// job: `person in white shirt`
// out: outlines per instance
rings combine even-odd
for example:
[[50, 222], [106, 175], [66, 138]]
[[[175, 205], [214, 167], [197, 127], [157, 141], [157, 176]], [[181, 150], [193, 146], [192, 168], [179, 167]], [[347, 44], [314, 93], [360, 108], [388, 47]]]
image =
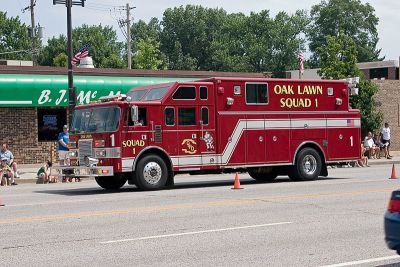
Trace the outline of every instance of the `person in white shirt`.
[[374, 143], [372, 132], [368, 132], [368, 133], [364, 140], [364, 146], [368, 153], [368, 159], [375, 157], [376, 154], [379, 153], [379, 148], [375, 145], [375, 141]]
[[384, 129], [383, 127], [381, 131], [381, 136], [382, 142], [384, 146], [385, 157], [389, 159], [393, 158], [392, 157], [390, 154], [390, 141], [391, 135], [389, 125], [390, 124], [386, 122], [384, 125]]

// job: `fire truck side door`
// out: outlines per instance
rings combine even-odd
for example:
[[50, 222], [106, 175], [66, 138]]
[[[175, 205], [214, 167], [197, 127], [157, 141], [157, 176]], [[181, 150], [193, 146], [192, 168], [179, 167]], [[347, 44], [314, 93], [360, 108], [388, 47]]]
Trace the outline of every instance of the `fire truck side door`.
[[179, 157], [179, 163], [180, 169], [199, 169], [201, 164], [201, 158], [199, 149], [200, 133], [201, 135], [199, 120], [199, 114], [197, 114], [197, 106], [178, 106], [177, 109], [178, 120], [177, 121], [178, 149]]
[[199, 106], [198, 109], [200, 116], [200, 134], [199, 149], [202, 156], [202, 165], [206, 168], [211, 166], [215, 166], [217, 162], [216, 151], [216, 142], [215, 119], [215, 113], [214, 106], [208, 105], [210, 106]]

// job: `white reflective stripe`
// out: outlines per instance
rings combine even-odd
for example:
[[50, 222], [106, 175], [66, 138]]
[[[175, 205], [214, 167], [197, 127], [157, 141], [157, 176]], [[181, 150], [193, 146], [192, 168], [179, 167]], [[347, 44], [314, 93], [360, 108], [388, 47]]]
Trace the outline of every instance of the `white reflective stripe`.
[[[198, 155], [192, 156], [188, 155], [172, 156], [171, 160], [174, 167], [193, 166], [206, 165], [210, 166], [215, 165], [226, 165], [229, 161], [245, 129], [252, 130], [285, 129], [304, 129], [306, 123], [307, 127], [314, 128], [339, 127], [343, 128], [354, 127], [360, 127], [360, 119], [352, 118], [341, 119], [319, 118], [309, 118], [307, 119], [247, 119], [239, 119], [230, 138], [226, 145], [222, 154], [214, 154]], [[124, 164], [124, 158], [123, 160], [123, 166], [129, 166], [130, 168], [133, 164], [133, 159]]]
[[319, 127], [317, 128], [326, 127], [326, 119], [292, 119], [291, 122], [291, 128], [304, 128], [305, 126], [307, 127], [314, 128]]
[[265, 120], [265, 125], [266, 129], [279, 128], [290, 128], [290, 120]]

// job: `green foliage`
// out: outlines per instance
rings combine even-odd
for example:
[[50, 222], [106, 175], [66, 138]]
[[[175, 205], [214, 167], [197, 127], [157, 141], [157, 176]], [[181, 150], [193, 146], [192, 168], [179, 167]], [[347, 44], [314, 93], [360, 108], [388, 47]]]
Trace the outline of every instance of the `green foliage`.
[[357, 52], [355, 43], [351, 38], [343, 33], [339, 33], [339, 37], [328, 36], [327, 41], [327, 46], [318, 48], [317, 51], [318, 55], [321, 60], [321, 69], [319, 73], [323, 79], [342, 79], [352, 77], [361, 76], [361, 80], [358, 86], [359, 90], [359, 95], [353, 96], [350, 97], [350, 106], [361, 110], [361, 122], [362, 132], [377, 131], [382, 124], [384, 114], [376, 109], [376, 102], [373, 96], [378, 92], [379, 88], [369, 80], [365, 80], [356, 65], [356, 54]]
[[134, 58], [135, 68], [142, 69], [147, 69], [156, 70], [160, 68], [163, 62], [161, 59], [161, 55], [159, 47], [160, 47], [160, 43], [155, 40], [156, 39], [149, 38], [146, 40], [141, 39], [137, 44], [137, 50], [136, 54]]
[[53, 65], [55, 66], [62, 67], [66, 67], [67, 69], [68, 65], [68, 56], [64, 53], [60, 53], [60, 54], [56, 56], [53, 60]]
[[227, 13], [221, 9], [211, 9], [198, 6], [189, 5], [185, 7], [168, 8], [164, 13], [162, 23], [163, 29], [161, 33], [161, 50], [166, 56], [169, 64], [169, 68], [174, 69], [192, 69], [211, 70], [211, 44], [217, 31], [221, 26]]
[[[83, 25], [74, 29], [72, 33], [73, 43], [73, 54], [77, 53], [82, 46], [87, 43], [92, 44], [89, 50], [89, 54], [93, 59], [95, 67], [104, 68], [122, 68], [126, 65], [121, 56], [123, 48], [123, 44], [117, 41], [117, 36], [115, 30], [108, 26], [104, 27], [100, 25], [93, 26]], [[62, 53], [67, 54], [67, 41], [65, 35], [60, 35], [58, 38], [54, 37], [48, 41], [48, 45], [43, 50], [39, 58], [40, 65], [54, 66], [54, 58]]]
[[[21, 22], [18, 16], [14, 18], [15, 17], [8, 18], [6, 12], [0, 11], [0, 53], [6, 53], [6, 54], [0, 55], [0, 58], [6, 59], [19, 60], [32, 60], [31, 51], [32, 46], [31, 41], [28, 37], [27, 33], [28, 29], [26, 25]], [[22, 53], [8, 53], [6, 52], [10, 52], [19, 51], [22, 50], [30, 50]]]
[[353, 40], [348, 36], [341, 32], [338, 37], [330, 36], [327, 37], [327, 44], [325, 47], [321, 47], [317, 48], [316, 53], [321, 61], [321, 68], [317, 73], [324, 79], [344, 79], [344, 78], [360, 76], [360, 72], [356, 65], [357, 61], [357, 53], [356, 46]]
[[379, 130], [382, 125], [383, 121], [383, 113], [376, 109], [377, 104], [373, 96], [378, 92], [379, 88], [377, 85], [368, 80], [361, 80], [359, 87], [359, 96], [352, 96], [350, 100], [351, 106], [354, 108], [360, 109], [361, 113], [361, 120], [362, 132], [365, 133], [369, 131], [375, 131]]
[[313, 66], [319, 66], [320, 59], [316, 52], [318, 48], [323, 47], [327, 44], [326, 36], [334, 36], [338, 37], [341, 32], [353, 39], [355, 43], [357, 51], [357, 62], [365, 62], [381, 60], [379, 57], [380, 49], [376, 48], [379, 39], [376, 27], [379, 20], [374, 14], [375, 10], [369, 3], [362, 4], [360, 0], [323, 0], [320, 4], [314, 5], [311, 10], [311, 23], [308, 31], [308, 35], [310, 40], [310, 48], [311, 52], [315, 53], [312, 58], [312, 62]]

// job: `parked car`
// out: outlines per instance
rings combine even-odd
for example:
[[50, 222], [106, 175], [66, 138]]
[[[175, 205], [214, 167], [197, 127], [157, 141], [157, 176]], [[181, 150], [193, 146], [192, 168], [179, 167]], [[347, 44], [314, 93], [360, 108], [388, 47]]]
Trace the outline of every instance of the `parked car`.
[[389, 248], [397, 251], [400, 256], [400, 189], [392, 192], [391, 198], [389, 202], [388, 208], [385, 214], [384, 218], [385, 240]]

